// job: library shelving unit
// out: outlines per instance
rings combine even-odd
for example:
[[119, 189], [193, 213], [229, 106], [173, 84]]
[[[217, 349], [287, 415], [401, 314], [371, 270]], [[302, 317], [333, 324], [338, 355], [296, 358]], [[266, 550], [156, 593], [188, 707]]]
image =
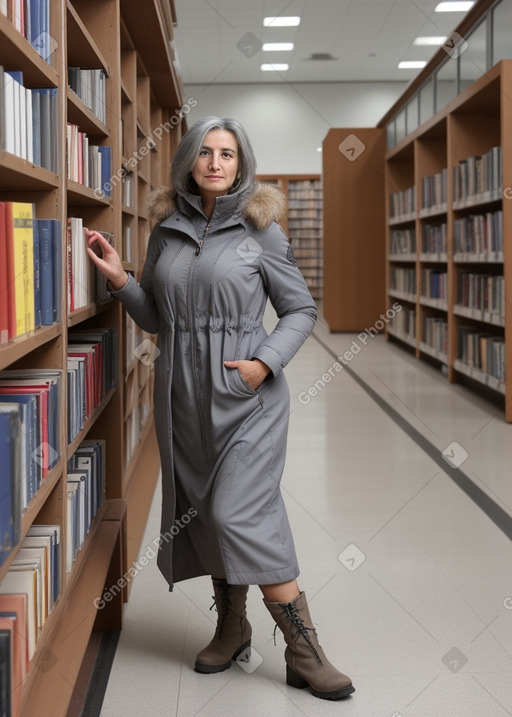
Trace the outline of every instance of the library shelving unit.
[[281, 224], [292, 244], [295, 258], [312, 295], [315, 300], [321, 300], [323, 293], [323, 202], [322, 183], [319, 175], [258, 175], [259, 181], [277, 184], [286, 197], [286, 212]]
[[[129, 583], [100, 611], [93, 602], [129, 570], [138, 553], [160, 466], [153, 419], [153, 391], [152, 348], [156, 339], [137, 329], [119, 302], [111, 298], [68, 311], [66, 231], [68, 217], [82, 217], [84, 226], [111, 233], [126, 270], [139, 280], [151, 227], [144, 204], [152, 187], [168, 182], [172, 155], [186, 125], [185, 119], [163, 127], [183, 104], [181, 83], [176, 75], [172, 53], [175, 12], [172, 0], [152, 0], [140, 4], [125, 0], [50, 0], [51, 54], [46, 62], [4, 14], [0, 13], [0, 64], [5, 71], [22, 71], [25, 88], [58, 88], [58, 172], [45, 169], [0, 148], [0, 200], [33, 203], [36, 218], [58, 218], [62, 230], [61, 283], [61, 322], [35, 329], [0, 345], [0, 369], [61, 369], [62, 377], [58, 416], [60, 459], [44, 479], [22, 516], [20, 539], [0, 568], [0, 582], [5, 578], [31, 525], [58, 524], [61, 530], [60, 593], [41, 632], [21, 692], [21, 716], [64, 717], [77, 699], [77, 684], [95, 631], [122, 628], [123, 605], [129, 594]], [[67, 355], [69, 330], [114, 328], [117, 336], [118, 381], [70, 443], [68, 437]], [[83, 439], [105, 440], [106, 478], [104, 499], [70, 571], [66, 573], [67, 483], [68, 460]], [[93, 145], [111, 147], [110, 195], [68, 179], [66, 124], [76, 124]], [[102, 70], [106, 78], [106, 114], [101, 121], [68, 85], [68, 67]]]
[[417, 357], [431, 360], [446, 373], [450, 382], [460, 382], [483, 391], [504, 404], [506, 421], [512, 421], [512, 312], [508, 292], [512, 279], [512, 108], [512, 60], [502, 60], [386, 153], [386, 190], [387, 256], [386, 289], [389, 305], [398, 300], [403, 307], [387, 328], [387, 337], [412, 347]]
[[330, 330], [348, 332], [361, 331], [374, 325], [385, 308], [384, 263], [384, 170], [385, 134], [382, 129], [370, 128], [333, 128], [327, 133], [322, 146], [323, 168], [322, 172], [324, 196], [324, 290], [323, 313]]

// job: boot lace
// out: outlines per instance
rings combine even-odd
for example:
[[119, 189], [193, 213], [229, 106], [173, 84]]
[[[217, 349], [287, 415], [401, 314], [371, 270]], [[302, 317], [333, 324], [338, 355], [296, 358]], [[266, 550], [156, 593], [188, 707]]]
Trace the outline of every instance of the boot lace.
[[220, 610], [215, 596], [212, 596], [213, 602], [209, 609], [211, 611], [214, 607], [218, 614], [217, 624], [217, 628], [216, 633], [218, 638], [220, 638], [222, 633], [223, 625], [229, 610], [229, 592], [227, 586], [221, 588], [221, 593]]
[[[282, 605], [283, 609], [283, 613], [292, 623], [298, 630], [297, 634], [295, 636], [295, 640], [300, 635], [303, 637], [319, 665], [323, 666], [323, 663], [312, 641], [308, 631], [312, 631], [316, 635], [316, 631], [314, 627], [307, 627], [304, 622], [304, 621], [297, 611], [296, 606], [292, 603]], [[277, 628], [276, 624], [274, 631], [274, 645], [275, 643], [275, 633]]]

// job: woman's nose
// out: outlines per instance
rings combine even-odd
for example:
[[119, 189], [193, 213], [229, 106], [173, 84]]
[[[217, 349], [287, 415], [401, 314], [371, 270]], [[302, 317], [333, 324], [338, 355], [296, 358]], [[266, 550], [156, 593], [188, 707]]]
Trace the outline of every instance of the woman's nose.
[[213, 152], [210, 158], [210, 166], [213, 168], [219, 168], [220, 165], [219, 162], [220, 161], [219, 154]]

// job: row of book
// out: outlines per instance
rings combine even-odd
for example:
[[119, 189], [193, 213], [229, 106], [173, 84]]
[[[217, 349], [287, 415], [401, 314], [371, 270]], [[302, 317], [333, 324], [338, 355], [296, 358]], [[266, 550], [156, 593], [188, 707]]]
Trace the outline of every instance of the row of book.
[[414, 295], [416, 294], [416, 268], [411, 268], [393, 267], [390, 267], [390, 273], [389, 277], [390, 281], [390, 289]]
[[423, 341], [430, 347], [439, 352], [447, 355], [448, 351], [448, 325], [446, 318], [425, 316], [423, 322]]
[[447, 170], [445, 167], [441, 172], [431, 176], [422, 177], [422, 208], [427, 208], [436, 207], [447, 202]]
[[0, 65], [0, 148], [14, 155], [54, 172], [59, 172], [59, 125], [57, 88], [30, 89], [24, 87], [22, 71], [6, 71]]
[[72, 441], [84, 426], [85, 421], [91, 417], [97, 407], [101, 404], [112, 387], [117, 384], [118, 349], [115, 329], [111, 328], [73, 330], [68, 333], [67, 369], [68, 406], [67, 419], [68, 444]]
[[505, 342], [503, 336], [494, 336], [487, 333], [482, 333], [477, 331], [474, 326], [458, 326], [458, 354], [460, 359], [467, 365], [493, 377], [503, 382], [505, 381]]
[[395, 218], [412, 213], [416, 210], [416, 190], [415, 185], [402, 191], [394, 193], [390, 195], [390, 217]]
[[60, 525], [33, 524], [28, 530], [19, 551], [0, 585], [0, 673], [2, 677], [1, 706], [1, 714], [7, 717], [19, 717], [22, 686], [27, 673], [43, 628], [55, 604], [61, 589], [60, 562], [61, 542]]
[[67, 471], [67, 523], [66, 546], [66, 572], [71, 572], [73, 564], [84, 541], [91, 528], [92, 523], [105, 497], [106, 454], [105, 452], [106, 440], [99, 439], [83, 441], [74, 453], [68, 462]]
[[426, 268], [422, 268], [421, 273], [421, 293], [422, 297], [434, 299], [447, 299], [447, 272], [445, 271], [435, 270]]
[[54, 322], [61, 320], [61, 233], [60, 222], [55, 219], [36, 219], [34, 205], [30, 203], [14, 202], [0, 202], [0, 345], [39, 326], [50, 325]]
[[310, 239], [321, 240], [323, 236], [323, 232], [321, 228], [299, 228], [289, 227], [290, 241], [301, 239]]
[[408, 254], [416, 254], [416, 233], [414, 228], [408, 228], [406, 229], [395, 229], [390, 232], [390, 253], [393, 255]]
[[394, 333], [408, 338], [414, 340], [416, 336], [416, 311], [413, 309], [402, 307], [401, 311], [395, 313], [394, 317], [390, 321], [390, 327]]
[[17, 31], [21, 33], [44, 60], [50, 62], [52, 53], [56, 49], [57, 44], [50, 34], [50, 15], [51, 5], [50, 0], [0, 0], [0, 12], [12, 22]]
[[307, 196], [304, 198], [289, 198], [288, 205], [288, 209], [291, 210], [302, 209], [321, 210], [323, 206], [323, 200], [320, 198], [313, 198], [314, 194], [313, 196]]
[[477, 254], [488, 259], [501, 257], [503, 250], [503, 214], [502, 209], [484, 214], [471, 215], [454, 221], [454, 248], [456, 253], [471, 254]]
[[323, 215], [321, 207], [317, 209], [311, 208], [302, 208], [290, 209], [288, 212], [288, 219], [295, 219], [304, 220], [311, 219], [317, 222], [322, 222], [323, 218]]
[[474, 309], [481, 311], [488, 312], [504, 321], [505, 301], [505, 281], [504, 276], [472, 273], [468, 272], [460, 272], [458, 276], [457, 297], [457, 306]]
[[109, 197], [111, 193], [111, 147], [107, 145], [89, 145], [89, 139], [86, 133], [80, 130], [78, 126], [67, 122], [66, 138], [67, 142], [67, 178], [84, 185]]
[[[103, 303], [111, 298], [106, 286], [106, 279], [96, 267], [87, 253], [87, 243], [84, 232], [83, 219], [79, 217], [70, 217], [67, 221], [66, 244], [67, 270], [67, 304], [69, 313], [92, 303]], [[113, 244], [113, 236], [111, 232], [100, 231], [103, 237]]]
[[61, 370], [33, 369], [9, 369], [0, 372], [0, 461], [2, 468], [0, 475], [0, 565], [4, 562], [11, 549], [19, 542], [22, 513], [50, 471], [58, 462], [60, 457], [59, 426], [58, 418], [61, 393]]
[[447, 251], [447, 223], [443, 223], [438, 225], [424, 224], [422, 232], [422, 252], [432, 254], [445, 254]]
[[490, 149], [487, 153], [460, 160], [457, 166], [453, 168], [453, 180], [454, 184], [453, 201], [461, 201], [475, 196], [495, 193], [501, 190], [503, 182], [503, 172], [502, 149], [499, 145]]
[[68, 69], [68, 85], [72, 90], [80, 99], [85, 106], [89, 108], [92, 112], [101, 122], [106, 123], [106, 83], [107, 77], [106, 72], [102, 69], [86, 69], [70, 66]]

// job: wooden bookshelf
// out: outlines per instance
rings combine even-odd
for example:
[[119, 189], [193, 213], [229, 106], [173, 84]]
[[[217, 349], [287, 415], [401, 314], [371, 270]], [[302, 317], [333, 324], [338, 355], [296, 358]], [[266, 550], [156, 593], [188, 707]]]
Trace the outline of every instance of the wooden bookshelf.
[[[512, 312], [508, 303], [508, 292], [512, 279], [512, 204], [509, 196], [512, 192], [512, 165], [509, 154], [512, 148], [512, 61], [503, 59], [426, 122], [412, 132], [385, 155], [387, 254], [386, 291], [389, 306], [398, 298], [404, 308], [388, 327], [387, 337], [413, 348], [417, 357], [431, 360], [446, 372], [450, 382], [461, 382], [503, 403], [506, 421], [512, 421]], [[439, 205], [424, 207], [423, 188], [427, 177], [439, 176], [444, 169], [446, 173], [445, 195]], [[415, 204], [413, 211], [401, 216], [391, 214], [392, 195], [414, 186]], [[415, 291], [399, 296], [392, 282], [401, 268], [415, 278]], [[417, 239], [409, 253], [406, 238], [397, 236], [396, 231], [407, 231]], [[484, 181], [489, 174], [489, 183], [479, 188], [472, 182]], [[462, 181], [468, 184], [463, 197], [459, 196]], [[414, 330], [404, 333], [404, 325], [410, 326], [414, 319]], [[498, 171], [501, 151], [502, 177], [499, 182]]]
[[[33, 202], [36, 217], [59, 219], [62, 228], [61, 307], [62, 321], [36, 329], [0, 345], [0, 369], [48, 368], [62, 370], [58, 431], [61, 455], [22, 515], [21, 538], [0, 568], [0, 583], [17, 555], [24, 537], [32, 524], [58, 524], [61, 529], [61, 591], [42, 631], [22, 691], [21, 717], [66, 717], [93, 630], [121, 628], [124, 604], [130, 594], [128, 586], [101, 612], [94, 607], [94, 600], [126, 573], [137, 556], [160, 466], [153, 419], [153, 368], [139, 360], [134, 351], [143, 340], [155, 342], [155, 337], [127, 326], [129, 319], [121, 303], [112, 299], [67, 312], [66, 218], [81, 217], [85, 226], [111, 232], [126, 269], [139, 280], [151, 227], [144, 208], [150, 188], [168, 181], [173, 154], [186, 125], [185, 119], [156, 139], [152, 133], [183, 105], [183, 91], [175, 72], [171, 50], [175, 13], [170, 0], [151, 0], [143, 6], [123, 0], [50, 0], [51, 34], [55, 49], [46, 63], [6, 17], [0, 14], [0, 64], [6, 70], [22, 70], [25, 88], [58, 88], [59, 167], [56, 173], [0, 149], [0, 201]], [[114, 328], [117, 336], [118, 381], [69, 445], [67, 427], [68, 401], [66, 384], [68, 333], [76, 329]], [[70, 573], [66, 573], [67, 459], [84, 438], [106, 440], [106, 495]], [[85, 185], [66, 179], [66, 122], [78, 125], [94, 145], [111, 146], [111, 196], [102, 196]], [[106, 71], [106, 117], [103, 123], [68, 86], [68, 66]], [[122, 167], [131, 180], [131, 193], [123, 192]]]
[[284, 194], [286, 199], [286, 214], [280, 222], [292, 245], [297, 264], [303, 275], [314, 300], [321, 300], [323, 292], [323, 198], [322, 183], [319, 175], [258, 175], [258, 181], [276, 184]]
[[324, 232], [324, 294], [323, 309], [324, 317], [331, 331], [361, 331], [374, 325], [385, 308], [385, 292], [383, 267], [385, 260], [384, 168], [385, 134], [383, 129], [354, 128], [330, 129], [323, 142]]

